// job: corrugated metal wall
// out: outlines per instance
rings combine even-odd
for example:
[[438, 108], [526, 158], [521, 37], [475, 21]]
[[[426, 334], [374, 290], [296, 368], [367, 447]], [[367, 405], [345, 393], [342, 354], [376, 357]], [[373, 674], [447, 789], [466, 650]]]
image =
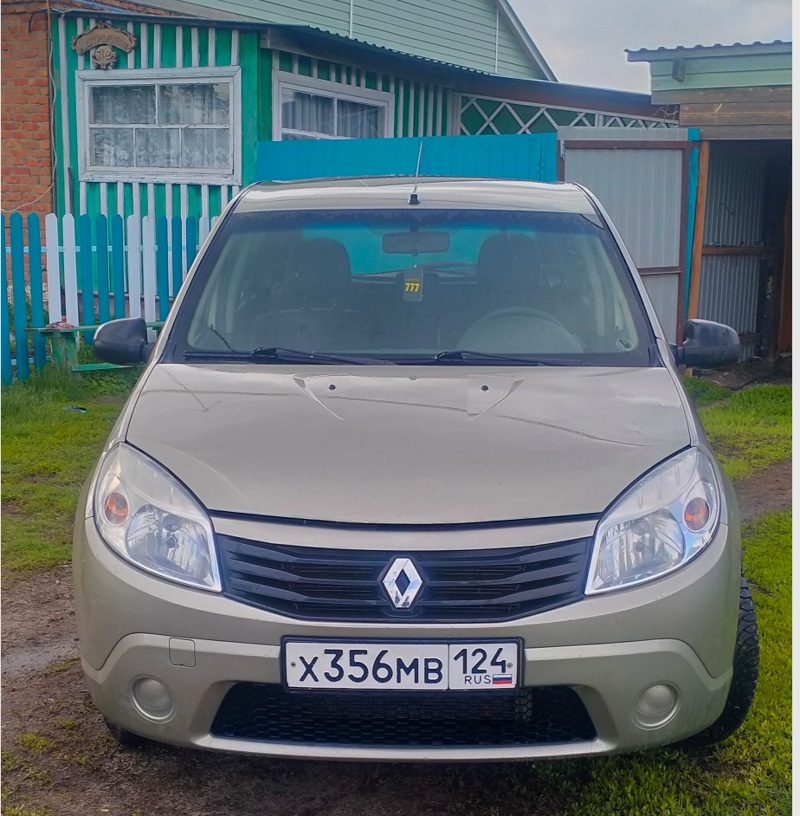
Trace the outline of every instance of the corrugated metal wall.
[[[676, 340], [679, 311], [681, 274], [686, 262], [681, 252], [682, 234], [685, 228], [683, 207], [684, 187], [684, 144], [688, 136], [686, 129], [670, 128], [656, 131], [648, 129], [563, 127], [558, 130], [559, 139], [567, 144], [564, 154], [564, 179], [582, 184], [595, 194], [613, 221], [639, 269], [658, 269], [663, 271], [643, 275], [643, 280], [666, 334], [672, 343]], [[590, 142], [598, 139], [615, 141], [615, 148], [568, 147], [570, 141]], [[676, 147], [624, 148], [625, 141], [650, 142], [676, 142]]]
[[751, 151], [747, 152], [715, 143], [712, 148], [710, 158], [704, 236], [704, 246], [756, 246], [763, 241], [763, 198], [765, 178], [765, 156]]
[[679, 268], [683, 265], [680, 253], [683, 150], [583, 149], [567, 150], [565, 157], [565, 180], [580, 182], [596, 194], [619, 230], [638, 267], [642, 268], [663, 267]]
[[[566, 148], [564, 155], [564, 180], [582, 183], [597, 196], [621, 234], [638, 268], [666, 267], [677, 269], [683, 268], [684, 262], [680, 252], [682, 223], [683, 151], [681, 145], [675, 148], [626, 149], [622, 145], [614, 148]], [[635, 141], [667, 141], [684, 142], [687, 137], [686, 129], [651, 130], [639, 129], [563, 127], [558, 130], [559, 139], [565, 142], [573, 141], [612, 140], [616, 142]]]
[[[765, 158], [763, 154], [743, 150], [737, 146], [713, 143], [710, 156], [707, 199], [705, 216], [704, 247], [763, 247], [763, 210], [765, 175]], [[702, 258], [698, 317], [721, 322], [731, 326], [742, 335], [757, 332], [757, 316], [760, 255], [730, 254], [718, 255], [706, 254]], [[747, 344], [742, 351], [742, 360], [754, 355], [755, 344]]]
[[700, 317], [725, 323], [734, 327], [741, 334], [756, 332], [756, 309], [760, 258], [756, 256], [733, 256], [719, 255], [704, 257], [700, 286]]
[[649, 274], [643, 276], [642, 280], [655, 309], [669, 342], [676, 343], [677, 333], [679, 291], [680, 277], [675, 274]]

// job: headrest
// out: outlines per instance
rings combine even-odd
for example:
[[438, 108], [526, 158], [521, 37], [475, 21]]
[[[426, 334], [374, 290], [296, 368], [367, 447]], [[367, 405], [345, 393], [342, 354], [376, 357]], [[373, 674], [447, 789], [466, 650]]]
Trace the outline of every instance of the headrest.
[[480, 249], [477, 261], [476, 270], [480, 287], [496, 292], [519, 291], [528, 291], [539, 288], [538, 267], [536, 266], [537, 244], [531, 237], [515, 233], [499, 233], [486, 239]]
[[329, 239], [305, 239], [296, 244], [290, 254], [288, 262], [286, 284], [288, 288], [305, 295], [336, 295], [349, 288], [351, 281], [351, 267], [347, 250], [340, 242]]

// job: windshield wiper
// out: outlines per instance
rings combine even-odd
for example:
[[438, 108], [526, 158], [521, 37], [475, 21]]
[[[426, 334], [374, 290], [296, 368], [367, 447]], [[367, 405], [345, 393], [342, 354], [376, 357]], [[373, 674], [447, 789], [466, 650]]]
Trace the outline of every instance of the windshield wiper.
[[581, 366], [586, 364], [582, 361], [573, 359], [566, 359], [558, 357], [540, 357], [522, 354], [497, 354], [477, 351], [456, 349], [441, 351], [435, 354], [428, 360], [433, 363], [457, 361], [462, 362], [489, 362], [530, 366]]
[[185, 359], [199, 360], [228, 361], [245, 361], [269, 363], [352, 364], [359, 365], [394, 365], [395, 363], [384, 358], [342, 355], [336, 355], [311, 351], [306, 351], [277, 347], [258, 347], [250, 351], [223, 350], [215, 351], [187, 350], [184, 354]]

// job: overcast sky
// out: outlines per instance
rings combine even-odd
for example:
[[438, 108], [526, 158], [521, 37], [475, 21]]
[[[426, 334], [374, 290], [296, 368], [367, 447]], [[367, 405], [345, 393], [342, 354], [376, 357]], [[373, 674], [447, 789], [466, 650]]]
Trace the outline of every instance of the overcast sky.
[[558, 80], [566, 83], [645, 92], [649, 92], [649, 67], [647, 63], [627, 63], [625, 49], [631, 49], [702, 45], [762, 42], [792, 39], [791, 0], [554, 0], [509, 0]]

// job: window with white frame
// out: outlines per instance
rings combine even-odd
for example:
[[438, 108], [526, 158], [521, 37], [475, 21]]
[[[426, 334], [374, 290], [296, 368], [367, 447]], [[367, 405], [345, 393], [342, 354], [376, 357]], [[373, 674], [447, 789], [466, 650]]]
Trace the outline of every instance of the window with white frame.
[[240, 184], [239, 137], [239, 68], [189, 69], [115, 71], [111, 74], [90, 71], [78, 72], [78, 91], [81, 138], [81, 181], [147, 180], [213, 182]]
[[286, 73], [278, 73], [276, 99], [280, 101], [276, 117], [274, 139], [279, 140], [380, 138], [392, 135], [393, 123], [393, 95], [385, 92]]

